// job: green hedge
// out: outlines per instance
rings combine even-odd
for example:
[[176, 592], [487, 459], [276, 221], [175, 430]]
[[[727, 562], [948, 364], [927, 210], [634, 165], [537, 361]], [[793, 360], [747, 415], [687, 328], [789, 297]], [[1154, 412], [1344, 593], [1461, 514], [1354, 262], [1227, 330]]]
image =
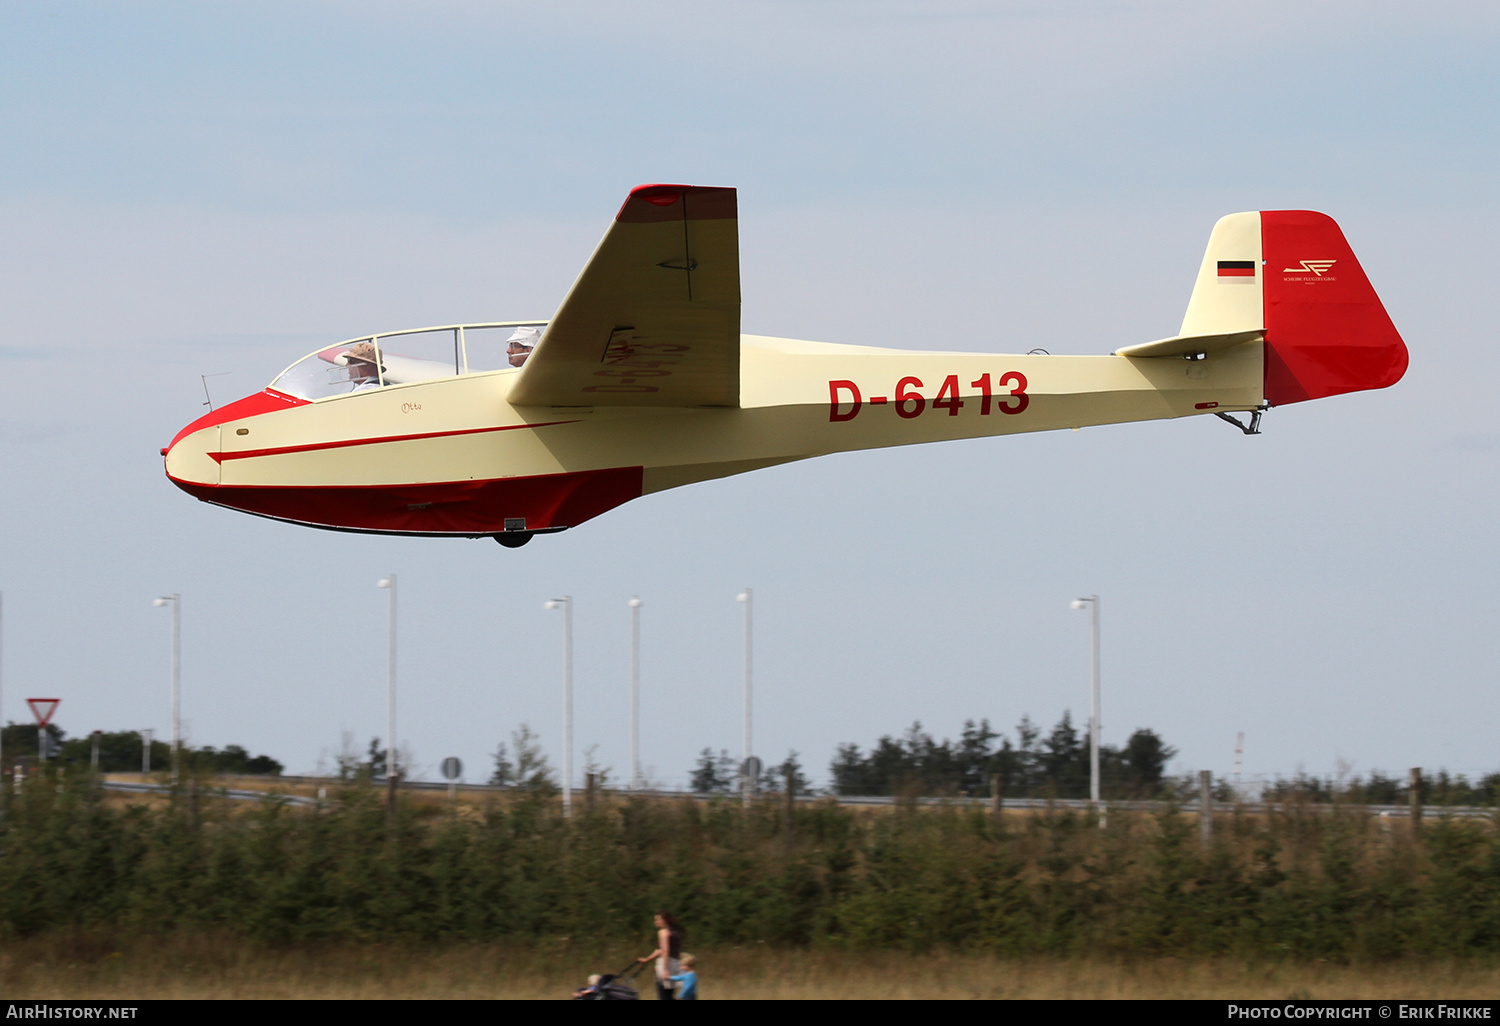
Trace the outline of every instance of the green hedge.
[[323, 810], [209, 799], [128, 808], [108, 803], [86, 774], [56, 784], [43, 778], [0, 800], [0, 931], [12, 937], [81, 926], [161, 931], [207, 927], [265, 943], [310, 939], [620, 940], [646, 937], [652, 910], [667, 906], [687, 924], [689, 944], [755, 943], [919, 950], [938, 947], [1018, 954], [1219, 954], [1357, 959], [1500, 952], [1500, 836], [1492, 822], [1430, 819], [1420, 837], [1349, 807], [1217, 819], [1214, 843], [1203, 850], [1191, 815], [1112, 815], [1106, 830], [1078, 813], [1008, 813], [1001, 824], [971, 808], [849, 809], [827, 802], [800, 806], [789, 838], [780, 806], [769, 802], [746, 811], [735, 802], [616, 800], [566, 823], [551, 800], [519, 794], [457, 819], [440, 806], [405, 804], [389, 825], [380, 791], [356, 785], [333, 796]]

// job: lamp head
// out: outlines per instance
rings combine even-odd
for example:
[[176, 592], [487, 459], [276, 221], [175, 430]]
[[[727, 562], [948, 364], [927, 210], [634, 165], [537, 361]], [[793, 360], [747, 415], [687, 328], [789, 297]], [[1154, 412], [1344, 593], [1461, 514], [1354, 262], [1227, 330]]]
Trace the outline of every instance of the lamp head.
[[561, 600], [552, 599], [554, 600], [549, 600], [544, 603], [544, 609], [549, 610], [554, 610], [560, 607], [562, 604]]
[[634, 597], [628, 601], [628, 606], [633, 609], [639, 608], [643, 605], [643, 601], [637, 597]]
[[749, 602], [749, 594], [748, 590], [737, 595], [737, 601], [742, 602]]
[[390, 576], [379, 580], [377, 583], [377, 588], [388, 589], [393, 587], [393, 582]]
[[1082, 599], [1076, 599], [1071, 602], [1070, 607], [1075, 610], [1087, 608], [1088, 600]]
[[165, 597], [160, 597], [152, 600], [152, 607], [161, 607], [169, 605], [171, 600]]

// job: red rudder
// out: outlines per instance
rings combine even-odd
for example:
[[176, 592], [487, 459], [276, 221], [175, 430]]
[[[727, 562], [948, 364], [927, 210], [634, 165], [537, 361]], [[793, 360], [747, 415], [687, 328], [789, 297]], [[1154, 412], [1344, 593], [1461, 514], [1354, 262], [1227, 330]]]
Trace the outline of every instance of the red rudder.
[[1262, 211], [1262, 230], [1265, 332], [1265, 399], [1274, 406], [1360, 390], [1385, 388], [1399, 381], [1408, 366], [1408, 351], [1337, 224], [1329, 216], [1313, 211]]

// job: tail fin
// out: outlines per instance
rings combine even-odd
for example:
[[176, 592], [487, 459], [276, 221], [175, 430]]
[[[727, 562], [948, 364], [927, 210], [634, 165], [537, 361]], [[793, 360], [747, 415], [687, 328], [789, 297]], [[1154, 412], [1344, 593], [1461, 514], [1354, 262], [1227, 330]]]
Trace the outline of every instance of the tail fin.
[[1404, 344], [1339, 227], [1329, 216], [1311, 211], [1265, 211], [1227, 215], [1215, 225], [1179, 337], [1226, 336], [1259, 330], [1265, 335], [1264, 395], [1268, 404], [1281, 405], [1355, 391], [1388, 387], [1401, 379], [1409, 360]]
[[1265, 211], [1261, 213], [1266, 331], [1265, 381], [1267, 402], [1278, 405], [1347, 392], [1388, 387], [1401, 379], [1409, 362], [1406, 348], [1338, 225], [1327, 215], [1310, 211]]

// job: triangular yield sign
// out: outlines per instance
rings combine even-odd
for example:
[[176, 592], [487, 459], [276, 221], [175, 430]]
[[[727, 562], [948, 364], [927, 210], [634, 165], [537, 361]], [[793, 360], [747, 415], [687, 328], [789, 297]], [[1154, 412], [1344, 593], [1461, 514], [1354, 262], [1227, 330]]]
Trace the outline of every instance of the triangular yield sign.
[[60, 699], [50, 698], [30, 698], [27, 702], [37, 720], [40, 727], [46, 727], [60, 703]]

